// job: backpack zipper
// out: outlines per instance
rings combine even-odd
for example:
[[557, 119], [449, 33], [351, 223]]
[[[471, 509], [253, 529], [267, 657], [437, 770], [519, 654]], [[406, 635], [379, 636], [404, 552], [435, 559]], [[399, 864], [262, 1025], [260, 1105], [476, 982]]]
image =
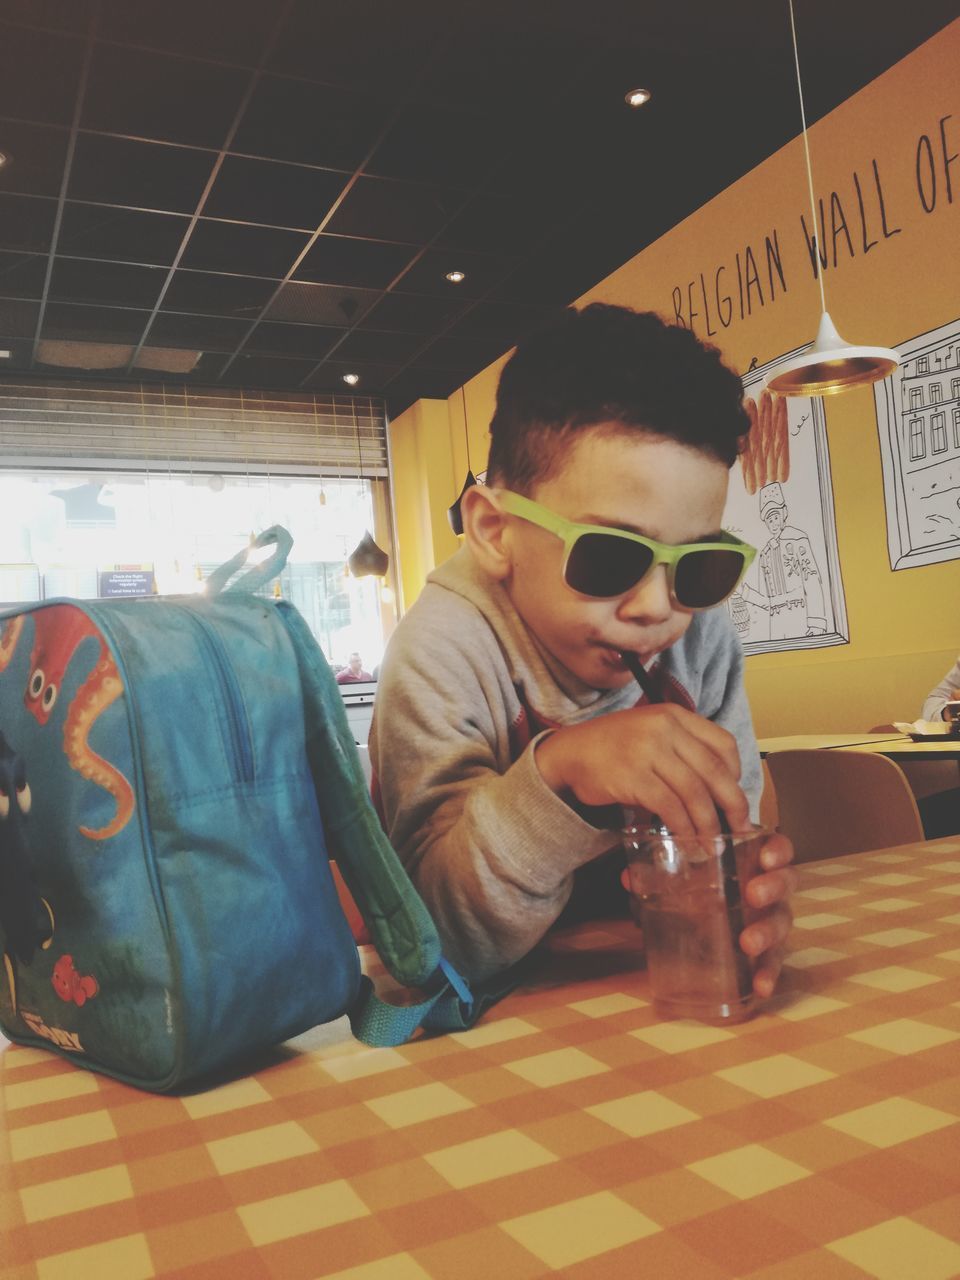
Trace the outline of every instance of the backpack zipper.
[[219, 683], [225, 696], [225, 703], [234, 758], [242, 781], [250, 782], [254, 781], [254, 760], [242, 697], [236, 676], [220, 638], [214, 627], [190, 606], [185, 606], [185, 612], [195, 625], [199, 635], [203, 636], [203, 645], [219, 678]]

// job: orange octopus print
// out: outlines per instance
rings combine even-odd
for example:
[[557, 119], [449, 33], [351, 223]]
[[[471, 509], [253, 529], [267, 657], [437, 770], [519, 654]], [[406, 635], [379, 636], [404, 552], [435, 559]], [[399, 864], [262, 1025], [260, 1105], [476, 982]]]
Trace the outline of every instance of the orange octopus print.
[[87, 740], [95, 720], [123, 693], [123, 685], [115, 664], [99, 631], [82, 611], [71, 605], [55, 605], [34, 611], [34, 637], [27, 688], [24, 697], [26, 707], [42, 726], [47, 723], [59, 696], [68, 666], [81, 642], [91, 635], [99, 641], [100, 653], [94, 668], [70, 703], [64, 725], [64, 750], [71, 767], [88, 780], [105, 789], [115, 800], [117, 808], [114, 818], [99, 831], [80, 826], [81, 835], [101, 842], [119, 833], [129, 821], [135, 806], [133, 791], [124, 775], [93, 751]]

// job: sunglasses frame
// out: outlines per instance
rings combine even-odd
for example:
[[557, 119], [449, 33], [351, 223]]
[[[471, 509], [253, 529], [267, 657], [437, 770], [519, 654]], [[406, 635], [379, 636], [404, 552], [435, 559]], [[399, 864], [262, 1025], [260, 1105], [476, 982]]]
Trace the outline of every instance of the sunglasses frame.
[[[757, 549], [733, 535], [723, 531], [719, 540], [674, 545], [664, 544], [635, 533], [615, 528], [573, 522], [530, 499], [508, 490], [497, 490], [497, 496], [504, 511], [546, 530], [560, 539], [564, 545], [562, 573], [564, 583], [570, 590], [593, 599], [613, 599], [635, 589], [660, 564], [666, 565], [671, 597], [681, 608], [690, 612], [700, 612], [720, 604], [736, 591], [757, 554]], [[573, 587], [567, 580], [566, 573], [571, 552], [578, 539], [585, 534], [606, 535], [642, 545], [653, 553], [653, 559], [647, 570], [630, 586], [612, 596], [596, 596]], [[743, 564], [735, 583], [723, 597], [709, 605], [691, 606], [680, 601], [675, 594], [675, 577], [677, 564], [686, 554], [714, 550], [737, 551], [742, 554]]]

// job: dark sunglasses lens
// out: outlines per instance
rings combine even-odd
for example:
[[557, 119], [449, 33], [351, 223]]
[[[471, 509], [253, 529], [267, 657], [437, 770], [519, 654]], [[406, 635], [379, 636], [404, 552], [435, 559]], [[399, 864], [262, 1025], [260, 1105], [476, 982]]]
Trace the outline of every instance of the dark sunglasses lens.
[[585, 533], [578, 538], [571, 549], [566, 566], [565, 579], [568, 585], [578, 592], [600, 598], [617, 596], [632, 588], [648, 570], [653, 560], [653, 552], [642, 544], [611, 534]]
[[707, 608], [719, 603], [727, 597], [736, 586], [743, 568], [744, 556], [739, 550], [712, 549], [685, 553], [675, 567], [674, 590], [678, 603], [689, 609]]

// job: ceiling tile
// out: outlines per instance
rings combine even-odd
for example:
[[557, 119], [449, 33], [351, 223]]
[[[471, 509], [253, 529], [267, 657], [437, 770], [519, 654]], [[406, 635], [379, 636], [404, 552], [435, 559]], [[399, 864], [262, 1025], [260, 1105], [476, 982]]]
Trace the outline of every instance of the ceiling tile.
[[566, 215], [566, 210], [554, 202], [518, 203], [507, 197], [485, 194], [481, 194], [472, 198], [467, 205], [438, 236], [438, 242], [445, 247], [506, 255], [518, 255], [528, 250], [531, 244], [547, 235], [556, 222]]
[[40, 252], [46, 252], [49, 248], [55, 222], [57, 204], [54, 200], [0, 193], [0, 248]]
[[84, 204], [67, 201], [64, 206], [58, 242], [58, 254], [99, 259], [112, 259], [169, 266], [173, 261], [189, 224], [187, 217], [170, 214], [147, 213], [104, 205]]
[[220, 149], [238, 110], [250, 78], [249, 71], [127, 47], [100, 45], [95, 47], [80, 124], [85, 129]]
[[[344, 394], [348, 392], [381, 395], [392, 377], [396, 375], [401, 366], [357, 362], [343, 362], [334, 358], [321, 364], [307, 380], [304, 385], [306, 389], [334, 391]], [[359, 375], [359, 382], [352, 387], [342, 382], [345, 373], [355, 373]]]
[[420, 335], [354, 330], [337, 349], [337, 358], [348, 362], [352, 359], [377, 363], [403, 363], [412, 356], [423, 343], [423, 339]]
[[200, 270], [219, 271], [283, 278], [309, 239], [306, 233], [233, 223], [199, 219], [182, 258], [182, 265]]
[[165, 267], [134, 266], [117, 262], [102, 262], [86, 259], [57, 257], [55, 261], [50, 284], [50, 298], [56, 300], [150, 308], [154, 306], [167, 274]]
[[317, 362], [323, 359], [331, 348], [344, 333], [343, 329], [321, 327], [313, 324], [291, 324], [262, 322], [256, 326], [244, 347], [245, 351], [256, 354], [305, 357]]
[[[70, 125], [84, 53], [84, 41], [71, 36], [31, 30], [2, 22], [0, 26], [0, 115], [38, 122]], [[31, 3], [25, 20], [35, 24], [36, 4]]]
[[62, 183], [69, 134], [65, 129], [27, 124], [16, 121], [0, 121], [0, 150], [8, 159], [0, 170], [0, 190], [57, 197]]
[[409, 0], [402, 4], [385, 3], [381, 0], [326, 0], [322, 5], [313, 0], [297, 0], [286, 29], [269, 58], [270, 69], [354, 89], [359, 88], [386, 96], [405, 90], [420, 77], [437, 42], [437, 34], [450, 19], [449, 7], [440, 0]]
[[322, 234], [317, 239], [296, 271], [296, 278], [328, 284], [342, 284], [374, 288], [386, 288], [417, 252], [413, 246], [389, 244], [346, 237]]
[[508, 339], [507, 345], [512, 345], [523, 336], [542, 327], [562, 312], [562, 307], [538, 307], [514, 303], [484, 301], [476, 304], [450, 329], [449, 337], [456, 339], [482, 339], [497, 335]]
[[154, 0], [102, 0], [102, 11], [98, 31], [100, 38], [149, 46], [155, 49], [253, 66], [257, 63], [267, 37], [276, 21], [278, 6], [260, 3], [241, 3], [236, 0], [165, 0], [160, 5]]
[[363, 160], [394, 111], [393, 105], [376, 98], [341, 87], [318, 84], [303, 80], [267, 75], [259, 81], [231, 147], [232, 151], [352, 172]]
[[110, 343], [138, 343], [150, 318], [150, 311], [68, 304], [61, 302], [49, 302], [45, 310], [42, 337], [46, 339], [71, 340]]
[[[476, 298], [484, 295], [501, 282], [516, 265], [519, 259], [474, 254], [458, 249], [431, 248], [426, 250], [404, 275], [396, 287], [405, 292], [435, 295], [439, 297]], [[446, 279], [447, 273], [454, 270], [462, 271], [466, 278], [455, 285]]]
[[511, 342], [498, 336], [470, 339], [441, 336], [417, 353], [417, 362], [439, 370], [468, 368], [478, 370], [495, 360], [511, 347]]
[[211, 171], [215, 157], [212, 153], [164, 145], [81, 133], [78, 137], [68, 192], [70, 199], [122, 205], [149, 210], [193, 213]]
[[372, 290], [352, 289], [294, 281], [285, 284], [269, 309], [268, 318], [309, 324], [348, 327], [359, 321], [380, 294]]
[[343, 189], [346, 179], [343, 174], [272, 161], [227, 155], [204, 207], [204, 216], [225, 218], [274, 226], [301, 228], [313, 232], [327, 214], [334, 201]]
[[210, 350], [228, 353], [234, 351], [245, 336], [250, 327], [251, 321], [247, 319], [177, 313], [161, 311], [157, 315], [150, 329], [149, 342], [154, 345], [203, 350]]
[[0, 252], [0, 296], [41, 299], [42, 295], [47, 265], [47, 255]]
[[405, 109], [376, 150], [366, 168], [367, 173], [410, 180], [445, 183], [466, 186], [478, 185], [497, 160], [509, 135], [501, 129], [498, 122], [451, 110], [440, 111], [422, 104], [412, 104]]
[[39, 311], [39, 303], [0, 298], [0, 335], [4, 338], [27, 338], [32, 339], [35, 333]]
[[292, 389], [298, 387], [304, 378], [313, 370], [315, 362], [307, 359], [290, 359], [241, 353], [231, 366], [229, 372], [232, 378], [236, 379], [236, 384], [261, 388]]
[[364, 328], [426, 334], [446, 328], [469, 306], [470, 299], [462, 295], [444, 298], [392, 292], [384, 294], [366, 318]]
[[279, 280], [178, 269], [175, 273], [161, 305], [164, 310], [203, 313], [209, 315], [221, 315], [242, 319], [249, 323], [256, 319], [278, 286]]
[[362, 176], [348, 193], [326, 229], [333, 233], [423, 244], [430, 240], [465, 201], [465, 194], [445, 188]]

